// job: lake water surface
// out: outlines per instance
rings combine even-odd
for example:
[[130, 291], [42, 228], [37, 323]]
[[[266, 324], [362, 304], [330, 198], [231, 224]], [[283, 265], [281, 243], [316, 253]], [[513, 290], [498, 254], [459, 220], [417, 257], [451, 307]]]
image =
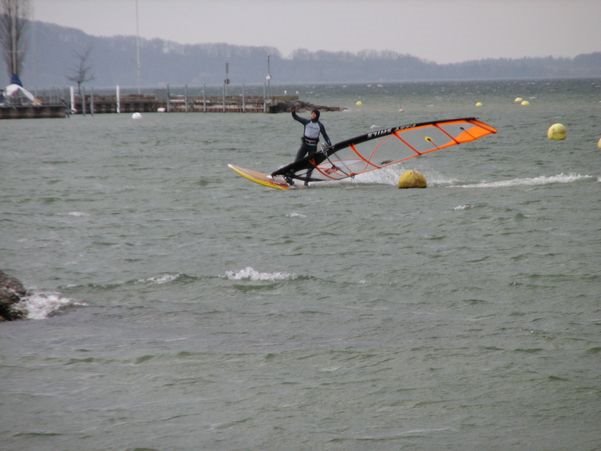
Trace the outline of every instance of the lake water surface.
[[[498, 128], [498, 134], [345, 185], [284, 192], [265, 189], [232, 174], [227, 163], [269, 171], [293, 159], [302, 129], [288, 114], [146, 114], [138, 122], [125, 115], [0, 122], [0, 268], [21, 279], [32, 292], [28, 302], [30, 320], [0, 324], [0, 448], [8, 450], [176, 449], [339, 450], [592, 450], [601, 448], [601, 155], [596, 146], [601, 134], [601, 81], [562, 81], [287, 87], [309, 102], [348, 107], [348, 111], [321, 114], [334, 143], [379, 127], [451, 117], [476, 116]], [[397, 190], [393, 183], [404, 168], [420, 168], [430, 183], [426, 190]], [[567, 141], [548, 142], [545, 131], [555, 121], [568, 126]], [[529, 100], [528, 108], [513, 103], [517, 95]]]

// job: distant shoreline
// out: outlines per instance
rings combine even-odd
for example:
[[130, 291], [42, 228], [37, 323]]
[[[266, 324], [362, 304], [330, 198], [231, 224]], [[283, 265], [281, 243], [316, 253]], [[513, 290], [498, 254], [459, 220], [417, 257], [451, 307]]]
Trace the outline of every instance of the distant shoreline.
[[[159, 88], [167, 85], [219, 87], [228, 79], [232, 86], [261, 87], [292, 85], [435, 82], [528, 80], [595, 79], [601, 77], [601, 51], [578, 55], [572, 58], [560, 57], [527, 57], [518, 59], [492, 58], [454, 63], [435, 63], [411, 55], [388, 51], [338, 52], [300, 50], [285, 58], [276, 48], [217, 44], [185, 45], [159, 39], [141, 39], [140, 53], [141, 59], [139, 84], [137, 76], [135, 36], [100, 37], [87, 34], [79, 30], [33, 20], [30, 24], [30, 35], [21, 80], [28, 87], [65, 87], [70, 73], [77, 66], [76, 53], [90, 47], [90, 68], [94, 77], [93, 86], [108, 87], [118, 85], [125, 87]], [[0, 63], [0, 84], [9, 82], [3, 59]], [[227, 63], [229, 69], [227, 77], [224, 70]], [[270, 69], [266, 66], [270, 57]]]

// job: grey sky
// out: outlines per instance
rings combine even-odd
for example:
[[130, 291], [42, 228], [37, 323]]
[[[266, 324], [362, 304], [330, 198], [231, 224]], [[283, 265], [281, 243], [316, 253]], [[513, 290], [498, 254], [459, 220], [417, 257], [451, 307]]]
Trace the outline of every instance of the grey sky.
[[[140, 35], [146, 38], [161, 38], [183, 43], [206, 43], [225, 42], [233, 44], [277, 47], [286, 57], [295, 49], [342, 51], [357, 51], [366, 49], [391, 50], [442, 63], [464, 61], [469, 59], [535, 56], [571, 56], [601, 50], [601, 0], [299, 0], [138, 0]], [[136, 35], [135, 0], [32, 0], [34, 19], [81, 29], [93, 35]]]

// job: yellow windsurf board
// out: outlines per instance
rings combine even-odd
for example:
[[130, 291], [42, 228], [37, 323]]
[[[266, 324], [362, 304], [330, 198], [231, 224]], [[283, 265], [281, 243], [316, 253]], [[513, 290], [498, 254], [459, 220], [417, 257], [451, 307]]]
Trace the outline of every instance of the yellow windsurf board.
[[277, 176], [272, 178], [270, 175], [254, 170], [240, 167], [232, 164], [228, 164], [228, 167], [233, 171], [242, 177], [250, 181], [258, 184], [262, 186], [280, 190], [287, 190], [291, 188], [286, 182], [283, 177]]

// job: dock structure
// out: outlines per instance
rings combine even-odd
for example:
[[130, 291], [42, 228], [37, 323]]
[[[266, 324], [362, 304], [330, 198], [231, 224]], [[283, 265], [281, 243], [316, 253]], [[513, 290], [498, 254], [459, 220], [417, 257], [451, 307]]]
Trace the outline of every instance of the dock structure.
[[281, 112], [285, 105], [289, 105], [299, 101], [298, 96], [281, 96], [269, 98], [268, 100], [261, 96], [229, 96], [225, 97], [225, 103], [223, 96], [203, 96], [189, 97], [180, 95], [170, 97], [166, 110], [170, 112], [196, 112], [219, 113], [272, 113]]
[[57, 102], [56, 95], [47, 97], [43, 96], [37, 97], [36, 105], [28, 105], [20, 104], [0, 106], [0, 119], [53, 118], [64, 118], [70, 115], [89, 114], [88, 115], [118, 113], [150, 113], [154, 112], [177, 113], [276, 113], [289, 112], [294, 106], [298, 111], [309, 110], [316, 108], [326, 111], [340, 111], [340, 107], [317, 106], [300, 100], [298, 96], [277, 96], [267, 97], [256, 95], [202, 96], [174, 95], [163, 96], [138, 94], [118, 95], [110, 95], [87, 94], [80, 96], [72, 95], [70, 105], [63, 101]]
[[26, 119], [49, 118], [65, 118], [67, 115], [67, 107], [63, 104], [49, 104], [45, 105], [30, 105], [0, 106], [0, 119]]
[[298, 96], [275, 96], [268, 99], [262, 96], [243, 96], [239, 95], [225, 96], [197, 96], [173, 95], [162, 99], [154, 95], [131, 94], [127, 95], [86, 95], [81, 98], [75, 95], [71, 113], [78, 114], [85, 112], [89, 114], [124, 113], [176, 112], [215, 113], [275, 113], [288, 110], [289, 106], [300, 102]]
[[85, 95], [85, 109], [83, 109], [81, 98], [75, 96], [73, 108], [73, 114], [78, 114], [84, 111], [90, 114], [96, 114], [115, 113], [119, 112], [124, 113], [145, 112], [143, 113], [156, 112], [160, 107], [164, 107], [164, 102], [160, 102], [155, 96], [134, 94], [130, 95], [121, 96], [117, 102], [117, 96], [113, 95]]

